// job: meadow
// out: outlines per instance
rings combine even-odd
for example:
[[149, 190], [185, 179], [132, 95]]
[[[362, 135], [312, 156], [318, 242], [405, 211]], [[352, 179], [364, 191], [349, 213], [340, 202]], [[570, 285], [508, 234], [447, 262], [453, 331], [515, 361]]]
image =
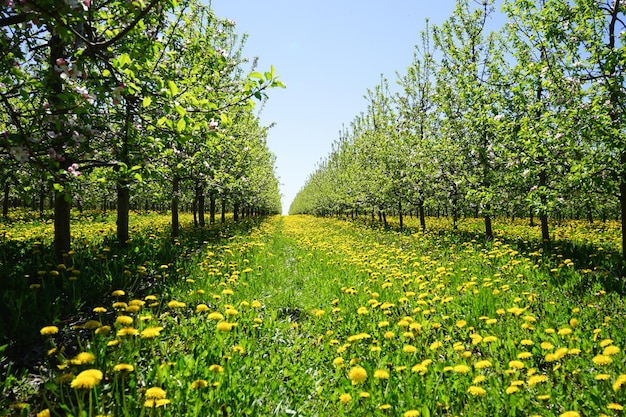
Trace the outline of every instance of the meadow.
[[[543, 246], [538, 228], [501, 219], [494, 223], [495, 240], [484, 241], [479, 220], [463, 219], [454, 231], [448, 219], [428, 219], [428, 230], [422, 233], [416, 220], [406, 219], [407, 228], [382, 228], [368, 221], [298, 216], [255, 218], [197, 229], [186, 216], [180, 240], [169, 240], [167, 217], [155, 213], [134, 216], [132, 239], [125, 245], [113, 244], [110, 219], [90, 217], [73, 229], [80, 242], [66, 264], [52, 264], [46, 250], [50, 224], [26, 219], [0, 226], [3, 320], [0, 330], [0, 415], [5, 416], [404, 416], [619, 416], [626, 402], [625, 320], [618, 223], [568, 221], [554, 226], [552, 246]], [[20, 361], [27, 351], [35, 358]]]

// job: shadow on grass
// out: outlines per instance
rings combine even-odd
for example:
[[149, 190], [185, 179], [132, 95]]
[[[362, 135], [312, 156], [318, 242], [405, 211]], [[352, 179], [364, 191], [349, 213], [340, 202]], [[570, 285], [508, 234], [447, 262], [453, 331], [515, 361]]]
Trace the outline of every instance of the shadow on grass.
[[[549, 283], [556, 287], [562, 288], [574, 296], [581, 296], [593, 289], [615, 293], [620, 296], [626, 295], [626, 262], [618, 249], [601, 246], [592, 242], [585, 242], [557, 240], [546, 242], [526, 238], [498, 236], [498, 240], [525, 255], [534, 254], [533, 259], [541, 259], [542, 268], [550, 278]], [[461, 244], [465, 242], [474, 242], [488, 248], [494, 243], [485, 237], [484, 230], [467, 230], [447, 228], [430, 230], [427, 226], [427, 233], [438, 238], [444, 237], [450, 244]], [[387, 230], [409, 235], [424, 233], [420, 227], [406, 227], [400, 228], [396, 222], [390, 222], [385, 226], [377, 221], [359, 219], [358, 222], [374, 229]], [[558, 267], [560, 260], [570, 259], [573, 263], [573, 270], [562, 269], [561, 273], [557, 275], [548, 273], [550, 269]], [[540, 226], [531, 226], [535, 228]]]
[[[147, 230], [132, 237], [130, 241], [123, 244], [118, 243], [113, 236], [107, 236], [98, 244], [75, 247], [75, 253], [62, 264], [56, 264], [52, 247], [25, 240], [12, 240], [0, 243], [0, 379], [7, 373], [9, 368], [31, 368], [37, 365], [45, 355], [43, 338], [40, 334], [41, 327], [53, 325], [66, 330], [93, 317], [93, 308], [97, 306], [110, 306], [112, 290], [122, 289], [136, 299], [149, 294], [160, 294], [172, 284], [187, 277], [187, 268], [194, 266], [194, 255], [201, 253], [207, 244], [219, 244], [236, 235], [245, 235], [260, 224], [263, 218], [253, 217], [235, 223], [215, 224], [200, 228], [189, 225], [181, 227], [180, 236], [175, 242], [170, 237], [171, 231], [166, 229], [156, 235]], [[64, 336], [62, 329], [57, 338], [63, 343]], [[168, 274], [167, 281], [161, 278]], [[70, 339], [75, 340], [75, 331]]]

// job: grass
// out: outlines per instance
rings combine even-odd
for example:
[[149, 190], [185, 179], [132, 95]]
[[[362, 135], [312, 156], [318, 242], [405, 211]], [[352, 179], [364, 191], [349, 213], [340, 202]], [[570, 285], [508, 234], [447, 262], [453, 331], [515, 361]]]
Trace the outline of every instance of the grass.
[[[4, 246], [23, 255], [20, 263], [1, 266], [8, 282], [19, 281], [27, 269], [45, 270], [41, 283], [56, 269], [63, 280], [55, 287], [58, 298], [70, 291], [68, 302], [57, 308], [52, 297], [37, 306], [45, 311], [46, 323], [35, 323], [36, 312], [25, 308], [28, 320], [17, 320], [16, 328], [29, 335], [29, 346], [37, 346], [45, 359], [25, 368], [16, 362], [14, 333], [6, 332], [0, 395], [0, 415], [228, 416], [295, 415], [302, 416], [353, 415], [394, 416], [475, 415], [543, 416], [618, 415], [625, 401], [624, 314], [621, 280], [616, 278], [618, 230], [614, 224], [585, 225], [566, 222], [554, 231], [555, 243], [548, 248], [539, 243], [537, 230], [521, 224], [497, 224], [495, 241], [481, 240], [479, 221], [465, 220], [455, 232], [444, 220], [428, 219], [429, 231], [423, 234], [410, 218], [404, 230], [379, 228], [370, 223], [297, 216], [250, 219], [237, 225], [204, 229], [186, 227], [179, 242], [168, 243], [166, 222], [155, 215], [138, 221], [132, 243], [122, 248], [110, 244], [110, 238], [92, 224], [83, 224], [86, 245], [77, 249], [71, 268], [37, 264], [46, 257], [44, 245], [32, 245], [39, 237], [26, 226], [18, 233], [9, 228]], [[33, 306], [33, 290], [25, 285], [15, 287], [12, 298], [23, 292], [22, 306]]]

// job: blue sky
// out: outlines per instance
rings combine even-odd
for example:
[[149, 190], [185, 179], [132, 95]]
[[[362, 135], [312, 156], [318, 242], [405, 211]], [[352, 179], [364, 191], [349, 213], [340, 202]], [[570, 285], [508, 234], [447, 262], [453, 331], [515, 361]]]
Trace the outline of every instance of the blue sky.
[[212, 0], [212, 8], [218, 16], [235, 20], [237, 33], [249, 35], [243, 52], [247, 57], [259, 57], [258, 70], [264, 71], [273, 65], [287, 88], [270, 90], [269, 98], [260, 115], [263, 124], [277, 123], [269, 132], [268, 145], [277, 158], [277, 174], [280, 178], [283, 210], [286, 213], [293, 199], [321, 159], [327, 156], [343, 125], [348, 126], [359, 113], [366, 110], [367, 103], [363, 95], [380, 82], [381, 74], [395, 84], [396, 72], [404, 74], [413, 57], [414, 46], [419, 43], [419, 36], [427, 18], [434, 24], [439, 24], [452, 14], [455, 2], [451, 0], [319, 0], [312, 2], [293, 0], [256, 1], [248, 0]]

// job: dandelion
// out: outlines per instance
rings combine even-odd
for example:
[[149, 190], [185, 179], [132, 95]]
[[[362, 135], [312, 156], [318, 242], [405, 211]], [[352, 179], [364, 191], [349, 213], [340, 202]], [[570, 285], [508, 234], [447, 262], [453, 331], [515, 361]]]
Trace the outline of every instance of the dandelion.
[[597, 365], [607, 365], [611, 363], [612, 363], [612, 358], [611, 360], [610, 356], [600, 354], [592, 358], [592, 362]]
[[610, 356], [617, 354], [621, 351], [620, 348], [614, 345], [610, 345], [606, 347], [605, 347], [603, 351], [603, 355]]
[[159, 387], [152, 387], [148, 389], [147, 389], [145, 393], [146, 400], [147, 399], [154, 399], [152, 400], [162, 399], [166, 398], [166, 391]]
[[395, 337], [395, 336], [394, 332], [390, 331], [386, 331], [383, 336], [386, 339], [391, 339]]
[[626, 382], [626, 374], [622, 374], [620, 375], [619, 375], [615, 382], [614, 382], [612, 386], [613, 390], [617, 392]]
[[403, 352], [408, 353], [415, 353], [417, 350], [418, 349], [414, 346], [410, 345], [405, 345], [403, 348]]
[[475, 363], [474, 366], [477, 369], [482, 369], [487, 368], [492, 366], [492, 363], [488, 360], [480, 360]]
[[59, 331], [58, 327], [54, 326], [46, 326], [42, 328], [41, 327], [40, 333], [41, 335], [46, 336], [57, 334]]
[[610, 375], [609, 374], [605, 374], [601, 373], [594, 376], [594, 379], [597, 380], [606, 380], [610, 379]]
[[580, 417], [580, 413], [579, 413], [576, 411], [567, 411], [563, 413], [558, 417]]
[[198, 379], [198, 380], [193, 381], [191, 385], [191, 389], [202, 389], [208, 387], [208, 383], [206, 380], [202, 379]]
[[338, 357], [333, 360], [333, 363], [335, 366], [339, 366], [344, 364], [344, 361], [342, 357]]
[[232, 330], [235, 326], [236, 328], [237, 323], [232, 323], [223, 321], [219, 323], [216, 325], [217, 330], [225, 332]]
[[512, 369], [522, 369], [526, 366], [525, 365], [522, 361], [515, 360], [513, 360], [509, 362], [509, 367]]
[[353, 385], [364, 382], [367, 378], [367, 371], [363, 368], [359, 366], [355, 366], [350, 369], [348, 377], [352, 382]]
[[378, 408], [383, 411], [391, 409], [393, 407], [389, 404], [382, 404], [384, 405], [380, 405]]
[[205, 304], [198, 304], [196, 308], [196, 312], [201, 313], [201, 312], [205, 312], [209, 310], [209, 307]]
[[116, 318], [116, 323], [126, 326], [129, 326], [133, 324], [134, 320], [133, 318], [129, 316], [121, 315]]
[[620, 404], [616, 403], [609, 403], [607, 406], [608, 409], [620, 411], [623, 410], [624, 407]]
[[224, 319], [224, 317], [221, 313], [217, 312], [212, 312], [206, 317], [211, 320], [219, 321]]
[[83, 324], [83, 328], [89, 330], [94, 330], [101, 326], [102, 325], [99, 321], [95, 320], [89, 320]]
[[453, 371], [459, 373], [468, 373], [471, 369], [470, 367], [466, 365], [461, 364], [453, 367]]
[[144, 339], [150, 339], [158, 337], [160, 335], [160, 331], [163, 330], [163, 327], [150, 327], [141, 331], [141, 338]]
[[478, 386], [473, 385], [469, 387], [467, 391], [468, 393], [474, 396], [482, 396], [486, 395], [487, 391], [483, 388]]
[[345, 404], [349, 403], [352, 399], [352, 396], [348, 393], [344, 393], [340, 395], [339, 399], [341, 403]]
[[118, 338], [119, 337], [130, 336], [135, 336], [139, 334], [139, 331], [136, 329], [132, 327], [127, 327], [120, 329], [117, 333]]
[[546, 382], [548, 379], [546, 375], [531, 375], [527, 382], [530, 387], [532, 387], [540, 383]]
[[125, 294], [126, 293], [122, 290], [114, 290], [111, 295], [114, 297], [118, 298], [124, 296]]
[[144, 407], [150, 408], [161, 407], [165, 405], [169, 404], [172, 402], [168, 399], [164, 398], [165, 399], [160, 399], [156, 400], [152, 399], [146, 400], [144, 403]]
[[515, 393], [519, 391], [519, 388], [516, 386], [510, 386], [504, 391], [508, 394], [512, 394]]
[[73, 364], [77, 365], [90, 364], [94, 362], [96, 358], [95, 355], [89, 352], [83, 352], [76, 355], [76, 356], [72, 361]]
[[100, 335], [106, 335], [110, 333], [111, 329], [111, 327], [107, 325], [99, 327], [95, 330], [95, 334]]
[[93, 310], [93, 312], [101, 314], [102, 313], [106, 313], [107, 311], [108, 310], [104, 307], [95, 307]]
[[403, 417], [418, 417], [419, 415], [419, 411], [417, 410], [412, 409], [407, 411], [403, 414]]
[[97, 369], [90, 369], [80, 372], [72, 381], [70, 385], [72, 388], [83, 389], [91, 389], [98, 385], [103, 378], [103, 375], [101, 371]]
[[130, 372], [134, 371], [134, 366], [129, 364], [122, 363], [114, 366], [113, 370], [116, 372]]
[[36, 417], [50, 417], [51, 415], [51, 413], [49, 409], [44, 409], [36, 414]]
[[222, 366], [215, 364], [209, 366], [209, 371], [218, 373], [222, 373], [224, 372], [224, 368]]
[[374, 376], [375, 379], [383, 380], [381, 379], [389, 379], [389, 375], [390, 376], [388, 371], [381, 369], [379, 369], [375, 371], [373, 376]]
[[435, 350], [439, 348], [443, 345], [440, 341], [436, 341], [432, 343], [429, 345], [430, 350]]
[[187, 305], [183, 302], [181, 302], [174, 300], [171, 301], [167, 303], [169, 304], [167, 304], [170, 309], [181, 308], [187, 307], [185, 306]]
[[262, 306], [261, 302], [257, 300], [253, 300], [251, 306], [254, 308], [261, 308]]

